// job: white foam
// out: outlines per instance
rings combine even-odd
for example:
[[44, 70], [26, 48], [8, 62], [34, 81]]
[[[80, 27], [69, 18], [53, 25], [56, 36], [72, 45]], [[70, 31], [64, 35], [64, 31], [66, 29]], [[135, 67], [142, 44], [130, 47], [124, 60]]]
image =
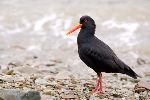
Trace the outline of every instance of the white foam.
[[7, 34], [15, 34], [20, 33], [24, 31], [24, 27], [20, 27], [18, 24], [14, 24], [15, 28], [13, 29], [5, 29]]
[[25, 50], [30, 51], [35, 51], [33, 50], [41, 51], [41, 45], [31, 45]]
[[117, 39], [123, 42], [129, 46], [133, 46], [134, 45], [138, 42], [135, 40], [136, 38], [133, 33], [128, 32], [124, 32], [122, 33], [121, 33], [117, 35]]
[[70, 28], [72, 20], [71, 22], [71, 18], [67, 18], [69, 19], [64, 20], [64, 29], [66, 30]]
[[27, 20], [26, 19], [22, 19], [22, 21], [25, 26], [25, 28], [26, 30], [32, 27], [31, 23]]
[[[60, 19], [55, 20], [55, 25], [54, 23], [51, 27], [52, 33], [56, 36], [60, 36], [68, 41], [68, 43], [73, 43], [77, 41], [77, 35], [72, 35], [68, 37], [66, 34], [69, 30], [71, 26], [72, 21], [71, 18], [63, 19], [63, 20], [59, 18]], [[74, 34], [76, 34], [75, 32]]]
[[55, 20], [55, 25], [54, 23], [51, 27], [52, 31], [55, 36], [60, 36], [61, 35], [62, 27], [63, 20], [62, 19], [59, 19]]
[[5, 35], [3, 34], [1, 33], [5, 33], [5, 29], [3, 25], [0, 24], [0, 29], [1, 35]]
[[47, 15], [36, 21], [34, 25], [34, 29], [33, 30], [37, 32], [37, 31], [41, 31], [43, 28], [43, 26], [46, 22], [56, 19], [56, 17], [57, 17], [55, 13], [51, 13], [50, 15]]
[[[135, 32], [138, 28], [140, 26], [139, 23], [135, 22], [119, 22], [115, 21], [114, 17], [113, 19], [108, 20], [103, 22], [102, 25], [103, 26], [107, 27], [109, 29], [115, 28], [119, 28], [120, 29], [121, 28], [125, 30], [125, 31], [118, 34], [116, 34], [116, 38], [122, 42], [126, 43], [127, 45], [132, 46], [136, 44], [137, 43], [135, 35]], [[134, 41], [135, 42], [132, 41], [133, 39]]]
[[117, 28], [122, 28], [129, 32], [133, 32], [132, 33], [136, 31], [139, 26], [140, 25], [136, 22], [118, 22], [114, 20], [116, 19], [109, 19], [111, 20], [104, 21], [102, 24], [102, 26], [106, 26], [108, 29]]
[[136, 31], [139, 26], [139, 24], [135, 22], [131, 23], [128, 23], [124, 22], [119, 25], [118, 23], [118, 28], [122, 28], [126, 29], [126, 31], [133, 33]]
[[114, 18], [111, 19], [106, 21], [105, 21], [100, 25], [105, 26], [109, 29], [114, 28], [112, 27], [117, 26], [117, 24]]
[[30, 28], [31, 28], [31, 23], [25, 19], [22, 19], [21, 21], [24, 26], [18, 26], [20, 25], [16, 23], [12, 26], [15, 27], [13, 29], [9, 29], [5, 27], [3, 26], [5, 25], [0, 25], [0, 29], [1, 33], [5, 33], [2, 35], [13, 34], [21, 33]]

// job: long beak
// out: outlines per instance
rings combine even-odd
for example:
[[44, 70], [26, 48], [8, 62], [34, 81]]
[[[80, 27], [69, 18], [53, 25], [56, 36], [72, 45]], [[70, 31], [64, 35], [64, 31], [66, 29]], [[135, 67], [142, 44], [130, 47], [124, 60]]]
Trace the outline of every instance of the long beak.
[[77, 25], [71, 30], [67, 33], [67, 35], [71, 34], [73, 32], [82, 27], [82, 24], [79, 24]]

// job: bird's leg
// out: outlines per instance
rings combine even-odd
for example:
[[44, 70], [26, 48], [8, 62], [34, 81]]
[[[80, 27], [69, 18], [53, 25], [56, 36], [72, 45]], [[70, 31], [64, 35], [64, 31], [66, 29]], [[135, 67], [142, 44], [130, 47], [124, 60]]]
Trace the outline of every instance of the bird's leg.
[[91, 90], [94, 92], [96, 92], [97, 91], [100, 84], [99, 79], [98, 77], [97, 83], [95, 89]]
[[95, 93], [103, 93], [102, 86], [102, 73], [100, 73], [99, 76], [96, 87], [95, 88], [93, 91]]
[[99, 78], [100, 84], [100, 88], [99, 86], [100, 90], [99, 88], [100, 92], [103, 92], [102, 89], [102, 73], [100, 73]]

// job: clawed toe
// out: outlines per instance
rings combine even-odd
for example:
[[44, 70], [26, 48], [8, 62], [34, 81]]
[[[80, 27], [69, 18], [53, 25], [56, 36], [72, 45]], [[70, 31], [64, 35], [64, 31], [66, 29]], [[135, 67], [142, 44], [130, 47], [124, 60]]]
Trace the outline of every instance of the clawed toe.
[[92, 93], [99, 94], [104, 94], [104, 92], [99, 90], [97, 90]]

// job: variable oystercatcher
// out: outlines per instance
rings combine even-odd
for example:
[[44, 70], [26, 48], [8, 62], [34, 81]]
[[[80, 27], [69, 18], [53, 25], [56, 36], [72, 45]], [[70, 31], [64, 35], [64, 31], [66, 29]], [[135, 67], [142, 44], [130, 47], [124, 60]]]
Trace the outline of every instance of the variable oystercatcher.
[[97, 93], [101, 93], [103, 92], [102, 87], [102, 73], [100, 72], [113, 73], [120, 73], [128, 75], [131, 77], [137, 79], [135, 78], [139, 77], [131, 68], [118, 58], [111, 48], [106, 44], [102, 41], [97, 38], [94, 34], [95, 34], [96, 24], [95, 26], [95, 21], [89, 16], [82, 16], [80, 19], [80, 24], [76, 26], [70, 31], [66, 34], [70, 34], [76, 30], [80, 28], [82, 29], [80, 31], [77, 38], [78, 50], [79, 56], [82, 61], [88, 66], [94, 70], [97, 74], [98, 75], [98, 79], [97, 84], [94, 90], [92, 91]]

